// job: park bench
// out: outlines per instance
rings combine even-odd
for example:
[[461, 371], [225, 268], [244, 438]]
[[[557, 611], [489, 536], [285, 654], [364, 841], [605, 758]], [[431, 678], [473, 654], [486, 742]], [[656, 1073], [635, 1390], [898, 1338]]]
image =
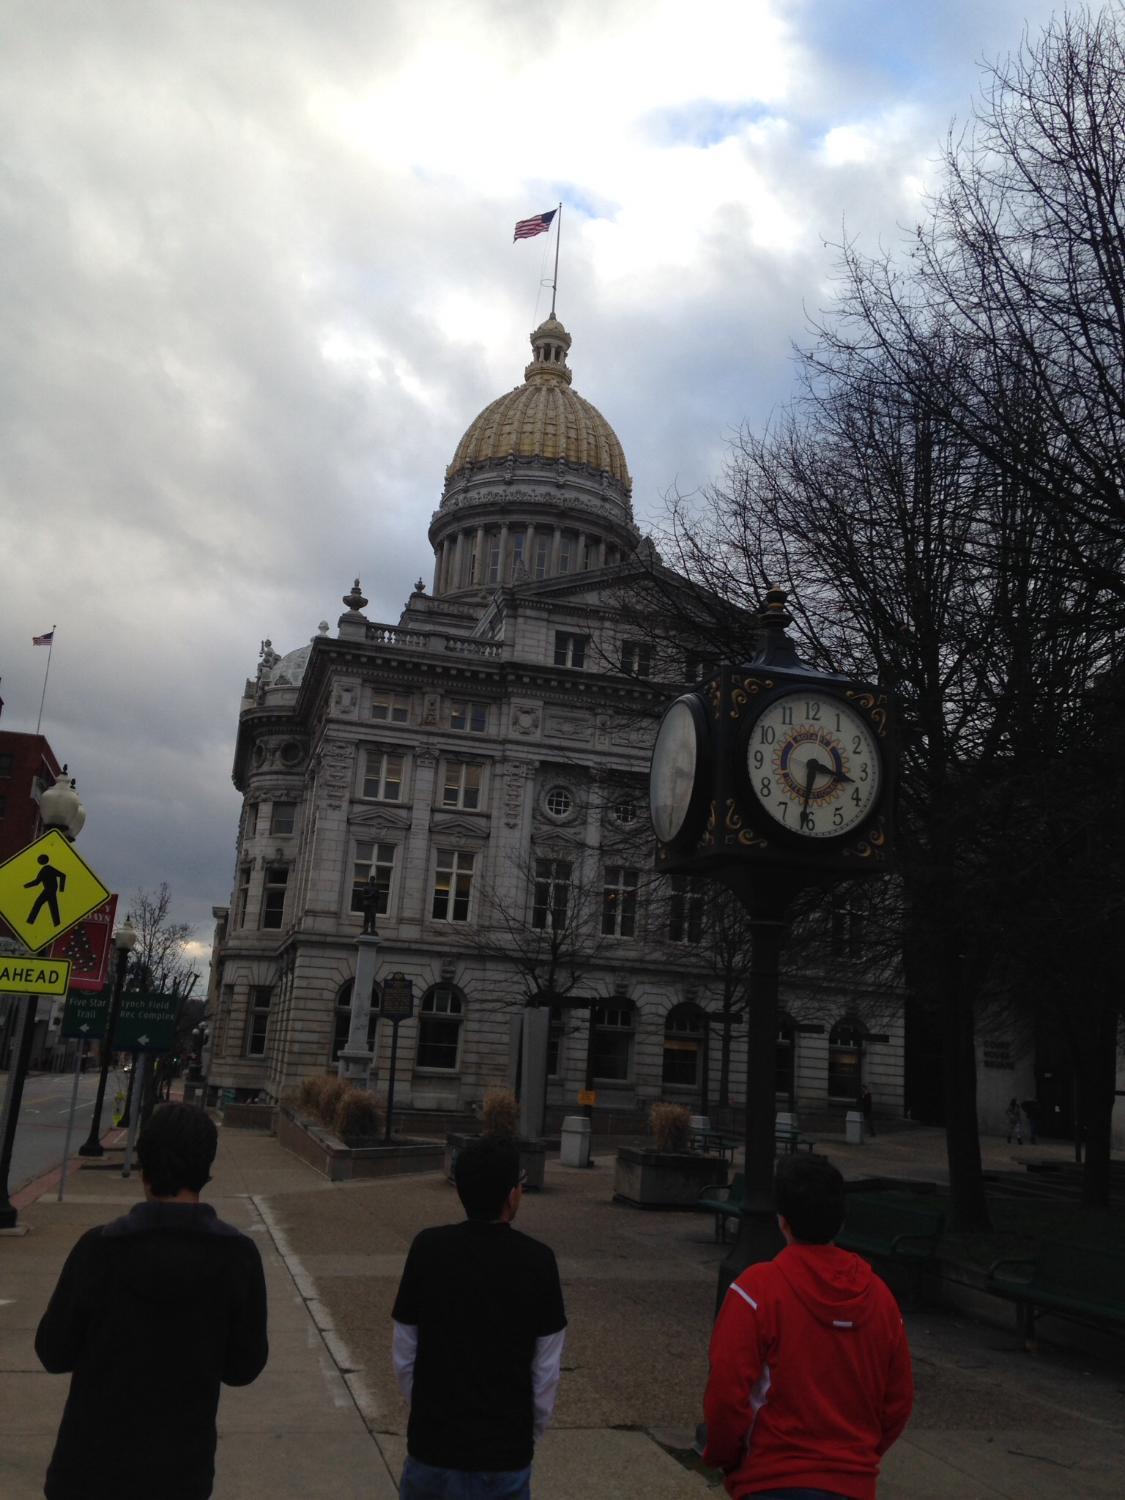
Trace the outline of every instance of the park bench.
[[[1035, 1322], [1043, 1313], [1051, 1313], [1102, 1328], [1106, 1323], [1125, 1324], [1125, 1255], [1120, 1251], [1059, 1241], [1046, 1241], [1039, 1246], [1034, 1256], [1000, 1258], [988, 1268], [987, 1290], [1016, 1304], [1018, 1325], [1029, 1349], [1034, 1349], [1036, 1341]], [[1028, 1275], [1008, 1275], [1006, 1268], [1022, 1267]]]
[[729, 1217], [739, 1217], [745, 1205], [745, 1182], [743, 1173], [735, 1173], [729, 1183], [707, 1185], [702, 1190], [695, 1206], [715, 1214], [715, 1241], [722, 1244], [726, 1242], [726, 1222]]
[[801, 1148], [813, 1153], [815, 1143], [811, 1139], [801, 1136], [797, 1127], [780, 1126], [775, 1128], [775, 1148], [778, 1155], [785, 1154], [796, 1154]]
[[923, 1268], [933, 1260], [944, 1229], [945, 1214], [942, 1210], [908, 1202], [884, 1193], [847, 1193], [845, 1223], [835, 1241], [840, 1248], [853, 1251], [870, 1260], [879, 1259], [904, 1265], [910, 1273], [911, 1300], [917, 1302]]

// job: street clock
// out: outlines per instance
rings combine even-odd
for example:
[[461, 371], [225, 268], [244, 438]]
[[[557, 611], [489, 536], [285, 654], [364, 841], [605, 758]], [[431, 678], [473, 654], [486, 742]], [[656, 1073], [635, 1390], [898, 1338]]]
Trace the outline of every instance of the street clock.
[[894, 739], [891, 702], [879, 688], [838, 675], [815, 672], [800, 662], [784, 628], [789, 621], [781, 590], [771, 590], [763, 617], [763, 647], [758, 656], [745, 664], [723, 667], [700, 688], [673, 701], [657, 731], [650, 771], [650, 801], [659, 870], [711, 873], [773, 865], [784, 868], [801, 883], [886, 872], [889, 863], [894, 772]]

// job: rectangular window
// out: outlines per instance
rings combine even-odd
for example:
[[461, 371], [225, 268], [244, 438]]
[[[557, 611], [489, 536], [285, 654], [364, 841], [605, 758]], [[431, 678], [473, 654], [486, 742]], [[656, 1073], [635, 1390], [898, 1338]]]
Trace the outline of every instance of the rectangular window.
[[512, 564], [514, 570], [517, 564], [525, 564], [526, 534], [522, 528], [511, 531]]
[[248, 901], [251, 873], [251, 866], [245, 865], [240, 868], [235, 907], [235, 925], [242, 927], [246, 926]]
[[563, 930], [566, 924], [573, 864], [566, 860], [538, 859], [535, 864], [535, 876], [532, 912], [532, 927], [541, 930], [549, 929], [557, 932]]
[[270, 1006], [272, 991], [269, 986], [253, 986], [250, 990], [245, 1048], [245, 1055], [249, 1057], [259, 1057], [265, 1055]]
[[294, 833], [296, 814], [296, 802], [278, 802], [272, 804], [271, 811], [270, 836], [289, 835]]
[[247, 804], [246, 811], [246, 818], [245, 837], [252, 840], [257, 834], [258, 825], [259, 807], [257, 803]]
[[574, 568], [577, 544], [577, 539], [574, 533], [563, 532], [560, 537], [558, 560], [558, 573], [562, 575], [569, 574]]
[[586, 652], [589, 638], [584, 635], [556, 631], [555, 635], [554, 654], [554, 665], [562, 667], [584, 668]]
[[449, 724], [450, 730], [475, 733], [485, 733], [487, 725], [487, 704], [458, 700], [451, 700], [449, 707], [450, 719]]
[[4, 820], [6, 817], [6, 794], [0, 794], [0, 820]]
[[288, 872], [288, 866], [270, 866], [266, 868], [260, 926], [264, 929], [278, 929], [282, 927]]
[[634, 641], [626, 641], [622, 643], [621, 658], [621, 669], [624, 674], [634, 676], [647, 677], [651, 675], [652, 657], [652, 648], [647, 644]]
[[493, 532], [488, 534], [486, 542], [486, 582], [494, 585], [500, 581], [501, 553], [501, 543], [499, 533]]
[[409, 695], [380, 690], [373, 693], [371, 703], [371, 717], [377, 720], [404, 724], [409, 722], [411, 701]]
[[432, 912], [433, 919], [455, 922], [468, 922], [471, 887], [476, 854], [452, 850], [438, 850]]
[[603, 892], [602, 933], [609, 936], [632, 937], [635, 931], [637, 892], [639, 875], [637, 870], [624, 867], [611, 866], [606, 868]]
[[395, 860], [396, 845], [362, 841], [357, 841], [355, 848], [355, 858], [353, 864], [353, 886], [350, 907], [351, 912], [361, 913], [363, 909], [363, 896], [369, 877], [375, 876], [377, 896], [376, 915], [386, 915], [389, 908], [389, 898]]
[[672, 942], [698, 944], [702, 938], [705, 892], [690, 876], [679, 874], [672, 876], [669, 903], [668, 939]]
[[631, 1006], [592, 1007], [590, 1024], [594, 1027], [593, 1056], [593, 1071], [596, 1079], [614, 1082], [626, 1082], [630, 1077], [633, 1036], [633, 1012]]
[[363, 798], [398, 802], [401, 798], [403, 778], [404, 756], [369, 749], [365, 754], [363, 788]]
[[10, 752], [4, 752], [0, 754], [0, 777], [6, 778], [11, 776], [13, 763], [13, 754]]
[[549, 534], [537, 534], [534, 541], [532, 576], [537, 580], [542, 580], [548, 576], [550, 558], [551, 538]]
[[442, 806], [472, 810], [480, 808], [482, 772], [482, 766], [459, 761], [448, 761], [445, 765], [442, 794]]

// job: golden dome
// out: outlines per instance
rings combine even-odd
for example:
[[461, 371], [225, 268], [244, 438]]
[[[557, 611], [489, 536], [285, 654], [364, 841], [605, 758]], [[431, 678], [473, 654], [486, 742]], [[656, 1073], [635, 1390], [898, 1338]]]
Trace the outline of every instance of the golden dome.
[[571, 389], [572, 374], [565, 361], [572, 339], [562, 324], [552, 316], [530, 335], [534, 359], [526, 366], [524, 384], [493, 401], [478, 416], [462, 437], [446, 475], [447, 483], [463, 470], [515, 460], [555, 463], [560, 459], [570, 465], [607, 474], [629, 496], [631, 483], [620, 441], [601, 413]]

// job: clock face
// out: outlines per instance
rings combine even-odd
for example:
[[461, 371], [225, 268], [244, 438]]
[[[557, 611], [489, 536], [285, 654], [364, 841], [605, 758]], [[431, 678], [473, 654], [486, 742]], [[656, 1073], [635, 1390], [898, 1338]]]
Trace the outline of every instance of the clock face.
[[681, 697], [670, 706], [660, 723], [653, 751], [650, 772], [650, 808], [653, 827], [657, 839], [664, 843], [671, 843], [680, 836], [700, 805], [701, 749], [703, 736], [702, 711], [695, 700]]
[[747, 744], [746, 761], [750, 787], [757, 802], [776, 824], [796, 835], [814, 839], [834, 839], [851, 833], [866, 819], [878, 801], [882, 780], [882, 758], [875, 736], [866, 718], [841, 698], [811, 686], [790, 691], [770, 701], [753, 723]]

